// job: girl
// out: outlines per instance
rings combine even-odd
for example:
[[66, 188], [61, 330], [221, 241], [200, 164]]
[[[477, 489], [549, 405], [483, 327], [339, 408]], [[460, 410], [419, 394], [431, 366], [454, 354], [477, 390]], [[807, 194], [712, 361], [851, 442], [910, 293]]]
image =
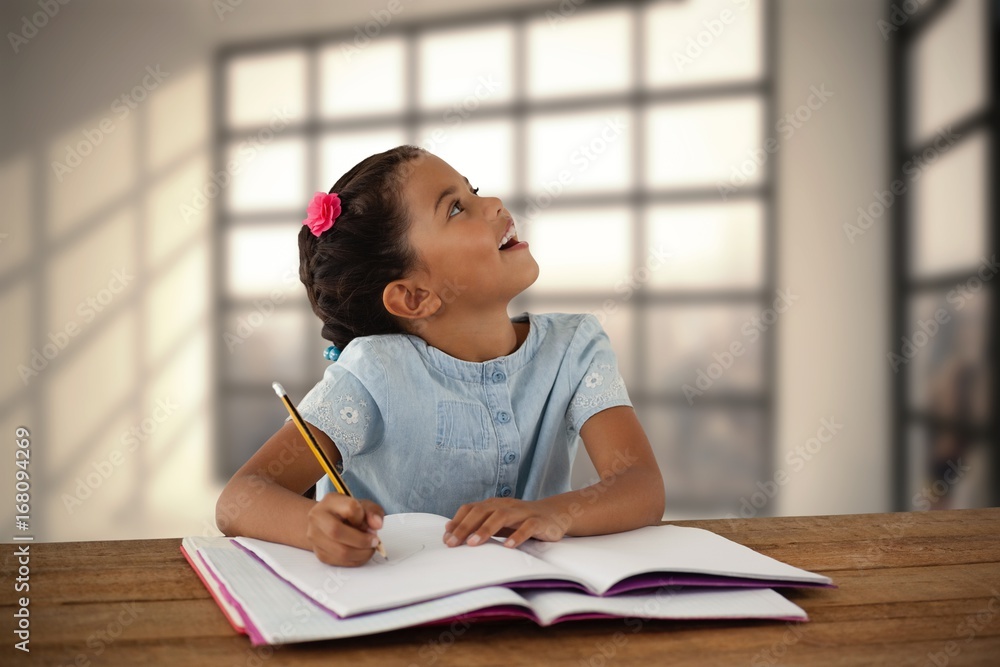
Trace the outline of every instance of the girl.
[[[365, 564], [374, 552], [384, 513], [429, 512], [451, 517], [442, 538], [448, 546], [481, 544], [494, 535], [506, 536], [505, 546], [516, 547], [529, 538], [553, 541], [568, 535], [591, 535], [624, 531], [659, 522], [664, 510], [663, 481], [648, 441], [632, 407], [606, 334], [593, 314], [506, 314], [509, 301], [535, 281], [540, 271], [525, 242], [519, 242], [511, 215], [498, 198], [484, 197], [448, 164], [425, 150], [407, 144], [366, 158], [342, 176], [328, 194], [316, 193], [299, 235], [300, 275], [313, 309], [323, 323], [323, 336], [334, 343], [324, 376], [304, 397], [297, 409], [342, 473], [355, 498], [338, 494], [290, 420], [234, 474], [217, 501], [217, 524], [226, 535], [244, 535], [309, 549], [324, 563], [351, 566]], [[570, 492], [570, 475], [578, 434], [602, 480], [590, 486]], [[316, 483], [316, 501], [302, 495]]]

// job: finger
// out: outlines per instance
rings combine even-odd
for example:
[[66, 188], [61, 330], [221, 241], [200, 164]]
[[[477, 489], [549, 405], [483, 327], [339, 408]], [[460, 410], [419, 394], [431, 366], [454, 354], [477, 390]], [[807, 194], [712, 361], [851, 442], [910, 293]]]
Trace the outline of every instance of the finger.
[[343, 545], [334, 545], [330, 547], [318, 546], [314, 546], [314, 552], [320, 561], [330, 565], [345, 567], [354, 567], [362, 565], [368, 561], [374, 553], [374, 549], [354, 549], [346, 547]]
[[450, 534], [454, 528], [461, 524], [467, 514], [475, 507], [476, 503], [468, 503], [460, 507], [453, 518], [445, 524], [445, 529], [446, 533]]
[[320, 511], [311, 516], [310, 527], [314, 527], [319, 532], [316, 541], [322, 544], [342, 544], [348, 547], [362, 549], [373, 548], [377, 542], [377, 538], [366, 531], [345, 523], [342, 518], [328, 511]]
[[324, 509], [339, 517], [348, 523], [357, 527], [362, 527], [365, 516], [365, 509], [360, 501], [352, 497], [337, 493], [332, 493], [324, 496], [320, 502]]
[[459, 524], [451, 532], [451, 536], [446, 539], [447, 546], [456, 546], [466, 540], [471, 533], [479, 528], [483, 522], [494, 510], [482, 505], [478, 505], [470, 510]]
[[469, 537], [466, 541], [471, 547], [483, 543], [505, 526], [517, 526], [522, 522], [523, 517], [516, 514], [511, 509], [498, 509], [488, 516], [482, 523]]
[[524, 521], [504, 542], [504, 546], [514, 548], [521, 545], [526, 540], [540, 533], [542, 529], [539, 521], [534, 518], [529, 518]]

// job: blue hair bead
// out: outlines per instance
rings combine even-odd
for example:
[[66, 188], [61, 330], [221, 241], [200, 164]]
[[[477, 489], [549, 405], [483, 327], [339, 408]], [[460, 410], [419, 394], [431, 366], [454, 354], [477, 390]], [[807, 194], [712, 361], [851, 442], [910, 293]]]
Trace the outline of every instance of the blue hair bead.
[[341, 353], [340, 349], [334, 345], [330, 345], [324, 352], [324, 357], [331, 362], [335, 362], [339, 357]]

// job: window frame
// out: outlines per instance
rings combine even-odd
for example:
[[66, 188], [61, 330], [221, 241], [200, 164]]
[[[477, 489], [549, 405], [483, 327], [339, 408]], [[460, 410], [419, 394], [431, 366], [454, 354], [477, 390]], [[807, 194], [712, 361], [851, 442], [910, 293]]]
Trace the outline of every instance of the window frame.
[[[632, 80], [624, 92], [578, 95], [536, 100], [527, 99], [526, 43], [528, 22], [558, 11], [564, 3], [463, 14], [449, 17], [408, 21], [398, 18], [384, 27], [378, 36], [403, 36], [406, 46], [405, 107], [401, 113], [349, 119], [320, 117], [319, 54], [325, 45], [355, 38], [354, 28], [229, 45], [217, 50], [213, 63], [213, 172], [225, 169], [225, 146], [260, 127], [230, 128], [227, 123], [227, 63], [234, 58], [300, 48], [307, 54], [305, 120], [288, 125], [281, 137], [303, 136], [307, 144], [303, 206], [318, 182], [320, 139], [329, 132], [402, 126], [409, 143], [417, 143], [420, 124], [440, 122], [440, 110], [419, 110], [417, 102], [419, 36], [447, 28], [475, 28], [501, 21], [513, 24], [514, 91], [510, 102], [476, 109], [475, 120], [506, 118], [514, 124], [514, 179], [516, 194], [504, 202], [513, 213], [523, 209], [531, 197], [525, 182], [527, 171], [526, 121], [535, 113], [569, 111], [625, 105], [634, 115], [631, 131], [633, 172], [630, 187], [622, 193], [594, 195], [564, 193], [551, 204], [552, 209], [602, 204], [626, 206], [631, 213], [633, 229], [630, 265], [633, 270], [644, 263], [646, 255], [646, 213], [651, 206], [664, 203], [722, 203], [715, 183], [702, 187], [654, 190], [644, 188], [645, 162], [644, 111], [658, 104], [756, 96], [761, 102], [761, 141], [773, 136], [771, 119], [775, 119], [776, 10], [774, 0], [761, 0], [760, 42], [762, 50], [762, 70], [759, 79], [679, 85], [661, 88], [647, 87], [644, 79], [645, 37], [641, 15], [651, 0], [589, 0], [574, 13], [625, 6], [631, 9], [633, 40], [631, 47]], [[738, 188], [726, 201], [750, 199], [761, 202], [761, 285], [745, 288], [649, 289], [641, 282], [624, 307], [633, 309], [631, 346], [636, 350], [646, 350], [646, 320], [652, 306], [751, 304], [762, 311], [769, 307], [776, 295], [776, 263], [775, 180], [779, 150], [764, 163], [759, 183]], [[681, 391], [649, 391], [642, 354], [633, 354], [629, 394], [638, 412], [655, 408], [701, 411], [750, 408], [760, 411], [759, 453], [760, 469], [748, 474], [748, 482], [769, 477], [774, 469], [774, 407], [777, 380], [773, 326], [768, 328], [755, 344], [761, 346], [760, 388], [750, 391], [709, 390], [691, 407]], [[226, 351], [222, 343], [225, 319], [234, 309], [251, 304], [253, 299], [234, 299], [225, 294], [227, 267], [225, 236], [230, 226], [273, 222], [287, 214], [230, 214], [221, 195], [215, 199], [212, 231], [215, 365], [214, 398], [218, 407], [223, 397], [269, 395], [270, 386], [226, 381]], [[546, 291], [521, 293], [510, 303], [513, 313], [532, 309], [533, 305], [552, 301], [586, 308], [619, 297], [610, 287], [604, 292]], [[217, 409], [215, 471], [222, 480], [232, 475], [221, 410]], [[720, 504], [691, 503], [685, 495], [668, 493], [667, 505], [682, 511], [719, 511]], [[292, 396], [302, 397], [313, 384], [281, 380]], [[304, 293], [300, 299], [287, 299], [277, 308], [304, 308], [313, 317]], [[307, 347], [308, 361], [314, 361], [321, 352]], [[774, 512], [771, 502], [759, 512], [761, 516]], [[725, 498], [734, 508], [739, 498]]]

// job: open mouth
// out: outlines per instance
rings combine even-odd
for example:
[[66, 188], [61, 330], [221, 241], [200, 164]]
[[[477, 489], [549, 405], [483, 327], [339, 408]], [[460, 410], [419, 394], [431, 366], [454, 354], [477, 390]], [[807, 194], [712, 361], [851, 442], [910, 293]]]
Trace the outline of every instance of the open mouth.
[[516, 235], [516, 229], [511, 221], [504, 236], [501, 240], [499, 246], [499, 250], [503, 251], [511, 248], [517, 245], [519, 242]]

